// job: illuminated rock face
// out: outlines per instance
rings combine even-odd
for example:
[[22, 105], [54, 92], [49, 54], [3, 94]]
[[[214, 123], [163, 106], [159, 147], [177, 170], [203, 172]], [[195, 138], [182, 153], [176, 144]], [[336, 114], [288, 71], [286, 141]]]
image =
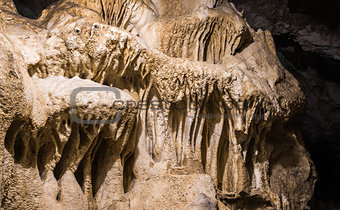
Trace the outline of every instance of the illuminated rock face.
[[[316, 176], [314, 167], [304, 147], [297, 126], [297, 115], [303, 107], [304, 97], [295, 78], [283, 68], [277, 58], [274, 44], [269, 31], [255, 31], [251, 29], [237, 10], [226, 1], [166, 1], [110, 0], [92, 1], [82, 0], [58, 1], [43, 10], [41, 16], [35, 20], [20, 16], [17, 10], [24, 15], [23, 11], [38, 10], [33, 5], [15, 4], [8, 0], [0, 2], [0, 71], [0, 113], [1, 165], [0, 169], [1, 207], [11, 209], [44, 209], [48, 208], [71, 209], [141, 209], [167, 208], [226, 209], [238, 208], [253, 209], [305, 209], [312, 195]], [[74, 90], [82, 90], [75, 97]], [[89, 124], [78, 120], [91, 120]]]

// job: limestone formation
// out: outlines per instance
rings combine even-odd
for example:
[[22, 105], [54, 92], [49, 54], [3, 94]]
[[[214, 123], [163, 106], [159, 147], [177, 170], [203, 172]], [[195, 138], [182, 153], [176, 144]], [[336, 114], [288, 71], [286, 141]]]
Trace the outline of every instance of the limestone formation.
[[[6, 0], [0, 3], [0, 120], [2, 124], [0, 128], [0, 190], [1, 208], [8, 209], [215, 209], [308, 209], [308, 202], [312, 197], [316, 173], [312, 162], [305, 149], [296, 123], [298, 114], [304, 105], [304, 96], [296, 79], [283, 68], [277, 57], [273, 40], [269, 31], [254, 31], [246, 22], [241, 14], [226, 0], [175, 1], [155, 0], [82, 0], [34, 1], [37, 5], [50, 4], [36, 20], [34, 16], [23, 17], [19, 14], [35, 14], [43, 9]], [[79, 90], [75, 98], [74, 90]]]
[[311, 208], [319, 210], [340, 209], [340, 190], [339, 192], [340, 181], [339, 176], [340, 172], [333, 170], [340, 167], [340, 157], [339, 153], [340, 149], [339, 137], [340, 131], [340, 111], [339, 107], [340, 101], [340, 56], [340, 1], [324, 0], [326, 1], [310, 0], [293, 0], [286, 1], [274, 0], [269, 2], [262, 0], [234, 0], [235, 7], [240, 10], [244, 9], [244, 14], [250, 26], [254, 28], [269, 29], [273, 35], [275, 41], [278, 56], [285, 68], [291, 72], [297, 78], [306, 97], [306, 105], [304, 111], [301, 115], [301, 131], [303, 139], [315, 165], [318, 175], [318, 180], [316, 183], [315, 192], [311, 204]]

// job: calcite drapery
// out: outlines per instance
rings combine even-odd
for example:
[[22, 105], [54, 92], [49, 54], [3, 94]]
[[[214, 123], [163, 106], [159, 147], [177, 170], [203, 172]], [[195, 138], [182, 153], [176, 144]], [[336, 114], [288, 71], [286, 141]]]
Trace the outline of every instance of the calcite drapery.
[[[177, 1], [173, 2], [126, 0], [111, 1], [61, 0], [49, 6], [36, 21], [19, 16], [11, 0], [2, 2], [0, 19], [1, 37], [1, 101], [1, 119], [4, 123], [0, 133], [2, 154], [1, 205], [5, 208], [47, 208], [51, 206], [74, 209], [141, 208], [214, 208], [266, 208], [270, 209], [305, 208], [312, 195], [315, 179], [315, 170], [307, 152], [304, 148], [294, 118], [303, 105], [304, 97], [295, 78], [282, 67], [276, 56], [275, 49], [271, 35], [266, 31], [253, 31], [244, 20], [241, 14], [226, 1]], [[80, 96], [78, 105], [80, 118], [96, 120], [107, 119], [121, 113], [120, 121], [110, 125], [79, 125], [71, 119], [69, 114], [70, 106], [69, 100], [72, 90], [79, 87], [104, 87], [108, 86], [119, 88], [122, 97], [118, 98], [110, 93], [91, 92]], [[124, 101], [119, 109], [111, 103], [116, 100]], [[145, 105], [138, 106], [138, 101]]]

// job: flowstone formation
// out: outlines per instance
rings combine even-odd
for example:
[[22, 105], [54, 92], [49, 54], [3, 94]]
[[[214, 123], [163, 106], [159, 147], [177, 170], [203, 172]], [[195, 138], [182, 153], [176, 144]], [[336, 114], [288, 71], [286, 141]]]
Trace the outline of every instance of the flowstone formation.
[[[304, 104], [304, 96], [295, 78], [284, 69], [277, 58], [272, 36], [269, 32], [251, 29], [242, 16], [229, 2], [221, 0], [191, 0], [187, 1], [141, 0], [85, 0], [33, 1], [32, 5], [21, 1], [4, 0], [0, 4], [0, 82], [0, 135], [1, 143], [0, 192], [1, 207], [7, 209], [192, 209], [306, 209], [312, 196], [316, 174], [313, 164], [304, 147], [298, 128], [298, 115]], [[81, 90], [75, 98], [73, 93], [76, 89]]]

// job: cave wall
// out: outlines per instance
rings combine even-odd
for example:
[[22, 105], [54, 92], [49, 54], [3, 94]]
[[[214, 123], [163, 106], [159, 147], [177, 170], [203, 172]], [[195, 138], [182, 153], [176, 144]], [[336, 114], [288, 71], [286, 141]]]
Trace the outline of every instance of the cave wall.
[[[0, 2], [1, 53], [0, 73], [0, 120], [4, 122], [0, 129], [1, 162], [0, 197], [2, 209], [44, 209], [52, 207], [58, 209], [134, 209], [145, 208], [252, 209], [308, 209], [313, 194], [316, 175], [314, 165], [306, 149], [298, 127], [299, 117], [305, 103], [305, 97], [296, 78], [284, 68], [278, 58], [273, 37], [268, 30], [253, 30], [245, 20], [243, 14], [227, 1], [214, 0], [198, 1], [176, 1], [171, 4], [161, 0], [154, 1], [124, 0], [115, 1], [61, 0], [47, 6], [38, 1], [31, 5], [21, 6], [8, 0]], [[100, 92], [84, 90], [77, 98], [77, 107], [70, 99], [74, 90], [83, 87], [104, 91]], [[37, 15], [24, 15], [19, 12], [27, 7]], [[84, 121], [79, 122], [74, 116], [74, 110]], [[109, 119], [118, 117], [116, 121], [106, 124]], [[145, 103], [141, 108], [138, 102]]]

